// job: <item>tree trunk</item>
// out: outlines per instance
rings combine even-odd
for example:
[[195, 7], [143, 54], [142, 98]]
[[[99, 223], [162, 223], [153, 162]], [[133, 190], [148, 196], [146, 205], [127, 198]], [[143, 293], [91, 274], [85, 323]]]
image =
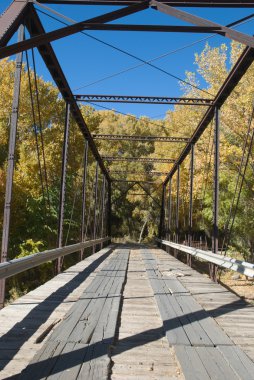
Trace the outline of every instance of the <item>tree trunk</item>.
[[148, 221], [149, 220], [145, 220], [145, 221], [142, 227], [140, 234], [138, 243], [141, 243], [144, 231], [146, 225]]

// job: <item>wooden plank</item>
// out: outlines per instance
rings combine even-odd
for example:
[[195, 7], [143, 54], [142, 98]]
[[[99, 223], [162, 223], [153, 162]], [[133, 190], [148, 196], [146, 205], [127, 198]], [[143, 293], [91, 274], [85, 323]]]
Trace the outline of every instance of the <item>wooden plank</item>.
[[214, 346], [221, 345], [233, 345], [232, 341], [227, 335], [216, 323], [208, 314], [197, 302], [192, 296], [182, 296], [176, 298], [180, 300], [178, 301], [188, 314], [191, 320], [197, 320], [200, 325], [212, 342]]
[[211, 378], [208, 373], [204, 365], [196, 351], [194, 347], [188, 346], [175, 346], [174, 348], [178, 360], [185, 377], [185, 380], [211, 380]]
[[68, 365], [68, 369], [65, 370], [58, 373], [58, 375], [57, 379], [62, 380], [68, 380], [75, 379], [77, 378], [80, 371], [80, 369], [82, 365], [86, 359], [87, 351], [87, 345], [79, 343], [75, 343], [77, 344], [74, 344], [73, 350], [71, 351], [75, 358], [75, 361], [74, 361]]
[[20, 380], [34, 379], [38, 379], [38, 374], [40, 374], [40, 380], [46, 379], [50, 374], [56, 362], [64, 347], [64, 343], [54, 342], [48, 342], [48, 344], [43, 346], [35, 356], [31, 362], [21, 374], [20, 376]]
[[[41, 353], [35, 357], [34, 365], [38, 368], [39, 362], [44, 357], [43, 362], [50, 361], [50, 365], [44, 374], [49, 376], [48, 378], [54, 380], [68, 377], [63, 373], [71, 369], [73, 376], [80, 378], [91, 379], [107, 379], [110, 360], [108, 354], [109, 350], [109, 346], [113, 341], [116, 332], [117, 318], [120, 306], [121, 294], [126, 275], [129, 255], [129, 250], [122, 251], [118, 250], [103, 268], [94, 278], [81, 297], [69, 311], [61, 324], [57, 327], [43, 347]], [[107, 337], [103, 336], [107, 331]], [[111, 313], [114, 318], [111, 320]]]
[[235, 380], [239, 380], [239, 378], [236, 374], [228, 364], [228, 363], [221, 354], [217, 348], [213, 347], [197, 347], [195, 348], [205, 367], [207, 371], [211, 378], [212, 379], [217, 380], [226, 379]]
[[239, 347], [235, 346], [217, 346], [218, 349], [222, 354], [225, 359], [233, 370], [239, 375], [240, 379], [245, 380], [254, 380], [254, 364], [250, 359]]
[[191, 343], [188, 335], [183, 327], [183, 323], [188, 323], [188, 322], [184, 315], [180, 316], [179, 314], [179, 310], [176, 310], [173, 299], [171, 304], [169, 301], [169, 296], [160, 294], [160, 295], [155, 297], [161, 316], [163, 323], [164, 330], [170, 345], [190, 345]]

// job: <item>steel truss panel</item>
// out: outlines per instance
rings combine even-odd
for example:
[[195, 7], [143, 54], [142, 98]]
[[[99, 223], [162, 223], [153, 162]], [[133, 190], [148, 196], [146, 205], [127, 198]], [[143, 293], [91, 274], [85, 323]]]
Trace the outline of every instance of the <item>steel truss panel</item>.
[[[214, 106], [216, 107], [220, 108], [225, 102], [246, 72], [253, 62], [254, 60], [254, 48], [245, 48], [243, 52], [219, 90], [214, 100]], [[183, 150], [179, 157], [172, 168], [164, 182], [164, 184], [167, 184], [169, 180], [174, 174], [177, 170], [179, 164], [180, 165], [191, 151], [191, 146], [197, 142], [209, 124], [212, 120], [214, 115], [214, 107], [209, 107], [193, 134], [189, 142]]]
[[[4, 58], [22, 51], [35, 47], [39, 47], [43, 44], [49, 43], [58, 39], [69, 36], [82, 31], [86, 29], [87, 24], [96, 23], [104, 23], [112, 21], [132, 14], [148, 8], [149, 4], [148, 0], [146, 0], [139, 3], [110, 12], [87, 20], [70, 25], [64, 27], [47, 33], [44, 31], [38, 35], [33, 35], [30, 39], [7, 46], [0, 49], [0, 58]], [[35, 11], [36, 18], [39, 18]]]
[[171, 159], [152, 158], [140, 157], [118, 157], [102, 156], [102, 159], [105, 161], [125, 161], [129, 162], [134, 161], [138, 162], [151, 163], [175, 163], [175, 160]]
[[115, 170], [109, 170], [110, 174], [125, 174], [141, 175], [145, 175], [160, 176], [164, 176], [168, 174], [168, 172], [149, 171], [140, 172], [130, 171], [123, 171], [125, 170], [119, 171]]
[[154, 181], [150, 181], [136, 180], [124, 180], [112, 179], [112, 182], [128, 183], [137, 183], [135, 184], [143, 183], [147, 183], [151, 184], [158, 183]]
[[[224, 8], [247, 8], [254, 7], [254, 1], [252, 0], [193, 0], [161, 0], [162, 2], [171, 6], [188, 7], [206, 7], [217, 8], [215, 7]], [[135, 4], [140, 2], [137, 0], [36, 0], [40, 3], [55, 4], [89, 5], [106, 5], [110, 6], [115, 5], [121, 6]]]
[[[77, 124], [81, 130], [84, 136], [89, 142], [89, 146], [95, 158], [99, 163], [100, 167], [102, 171], [110, 182], [110, 178], [94, 142], [90, 132], [86, 124], [79, 108], [75, 100], [71, 90], [63, 72], [56, 56], [50, 44], [46, 43], [39, 46], [38, 49], [48, 69], [60, 92], [63, 98], [66, 102], [70, 104], [70, 109], [73, 117]], [[31, 36], [34, 36], [42, 34], [45, 32], [43, 27], [38, 16], [33, 7], [31, 7], [30, 12], [30, 18], [26, 20], [26, 25]]]
[[145, 136], [125, 135], [116, 135], [96, 134], [92, 134], [93, 139], [96, 140], [103, 140], [124, 141], [134, 141], [155, 142], [157, 141], [162, 142], [167, 142], [186, 143], [190, 141], [190, 139], [189, 138], [179, 137], [175, 137], [155, 136]]
[[133, 103], [156, 104], [171, 104], [175, 105], [178, 104], [182, 105], [209, 106], [213, 104], [213, 99], [199, 98], [192, 98], [166, 97], [144, 96], [137, 96], [115, 95], [94, 95], [78, 94], [74, 96], [77, 101], [92, 102], [100, 102], [123, 103]]

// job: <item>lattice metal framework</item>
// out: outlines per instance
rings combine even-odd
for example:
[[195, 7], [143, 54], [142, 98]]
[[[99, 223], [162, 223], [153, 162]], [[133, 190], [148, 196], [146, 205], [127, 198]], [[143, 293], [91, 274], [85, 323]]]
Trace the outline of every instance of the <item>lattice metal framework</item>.
[[134, 162], [153, 163], [173, 163], [176, 161], [173, 159], [169, 159], [171, 158], [165, 159], [159, 158], [141, 157], [122, 157], [106, 156], [102, 156], [102, 160], [111, 162], [118, 161], [124, 161], [129, 162], [136, 161]]
[[83, 102], [93, 102], [98, 103], [102, 102], [113, 103], [132, 103], [151, 104], [180, 105], [206, 106], [210, 106], [213, 105], [213, 100], [204, 98], [193, 98], [181, 97], [183, 98], [175, 97], [165, 97], [143, 96], [137, 96], [115, 95], [81, 95], [79, 94], [75, 96], [76, 101]]
[[155, 142], [169, 142], [182, 143], [186, 143], [190, 141], [190, 139], [189, 138], [181, 137], [176, 137], [156, 136], [147, 136], [127, 135], [97, 134], [93, 134], [92, 136], [94, 140], [104, 140], [125, 141], [134, 141]]

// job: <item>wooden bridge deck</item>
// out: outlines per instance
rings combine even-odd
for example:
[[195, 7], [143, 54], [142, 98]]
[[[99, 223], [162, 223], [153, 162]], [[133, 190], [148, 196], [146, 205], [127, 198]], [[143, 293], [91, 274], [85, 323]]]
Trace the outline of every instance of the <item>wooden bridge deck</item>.
[[162, 250], [123, 245], [114, 249], [106, 248], [84, 260], [35, 290], [22, 297], [0, 311], [0, 379], [110, 379], [114, 380], [155, 379], [188, 379], [192, 380], [201, 379], [254, 379], [254, 308], [220, 285], [212, 283], [210, 279], [187, 266]]

